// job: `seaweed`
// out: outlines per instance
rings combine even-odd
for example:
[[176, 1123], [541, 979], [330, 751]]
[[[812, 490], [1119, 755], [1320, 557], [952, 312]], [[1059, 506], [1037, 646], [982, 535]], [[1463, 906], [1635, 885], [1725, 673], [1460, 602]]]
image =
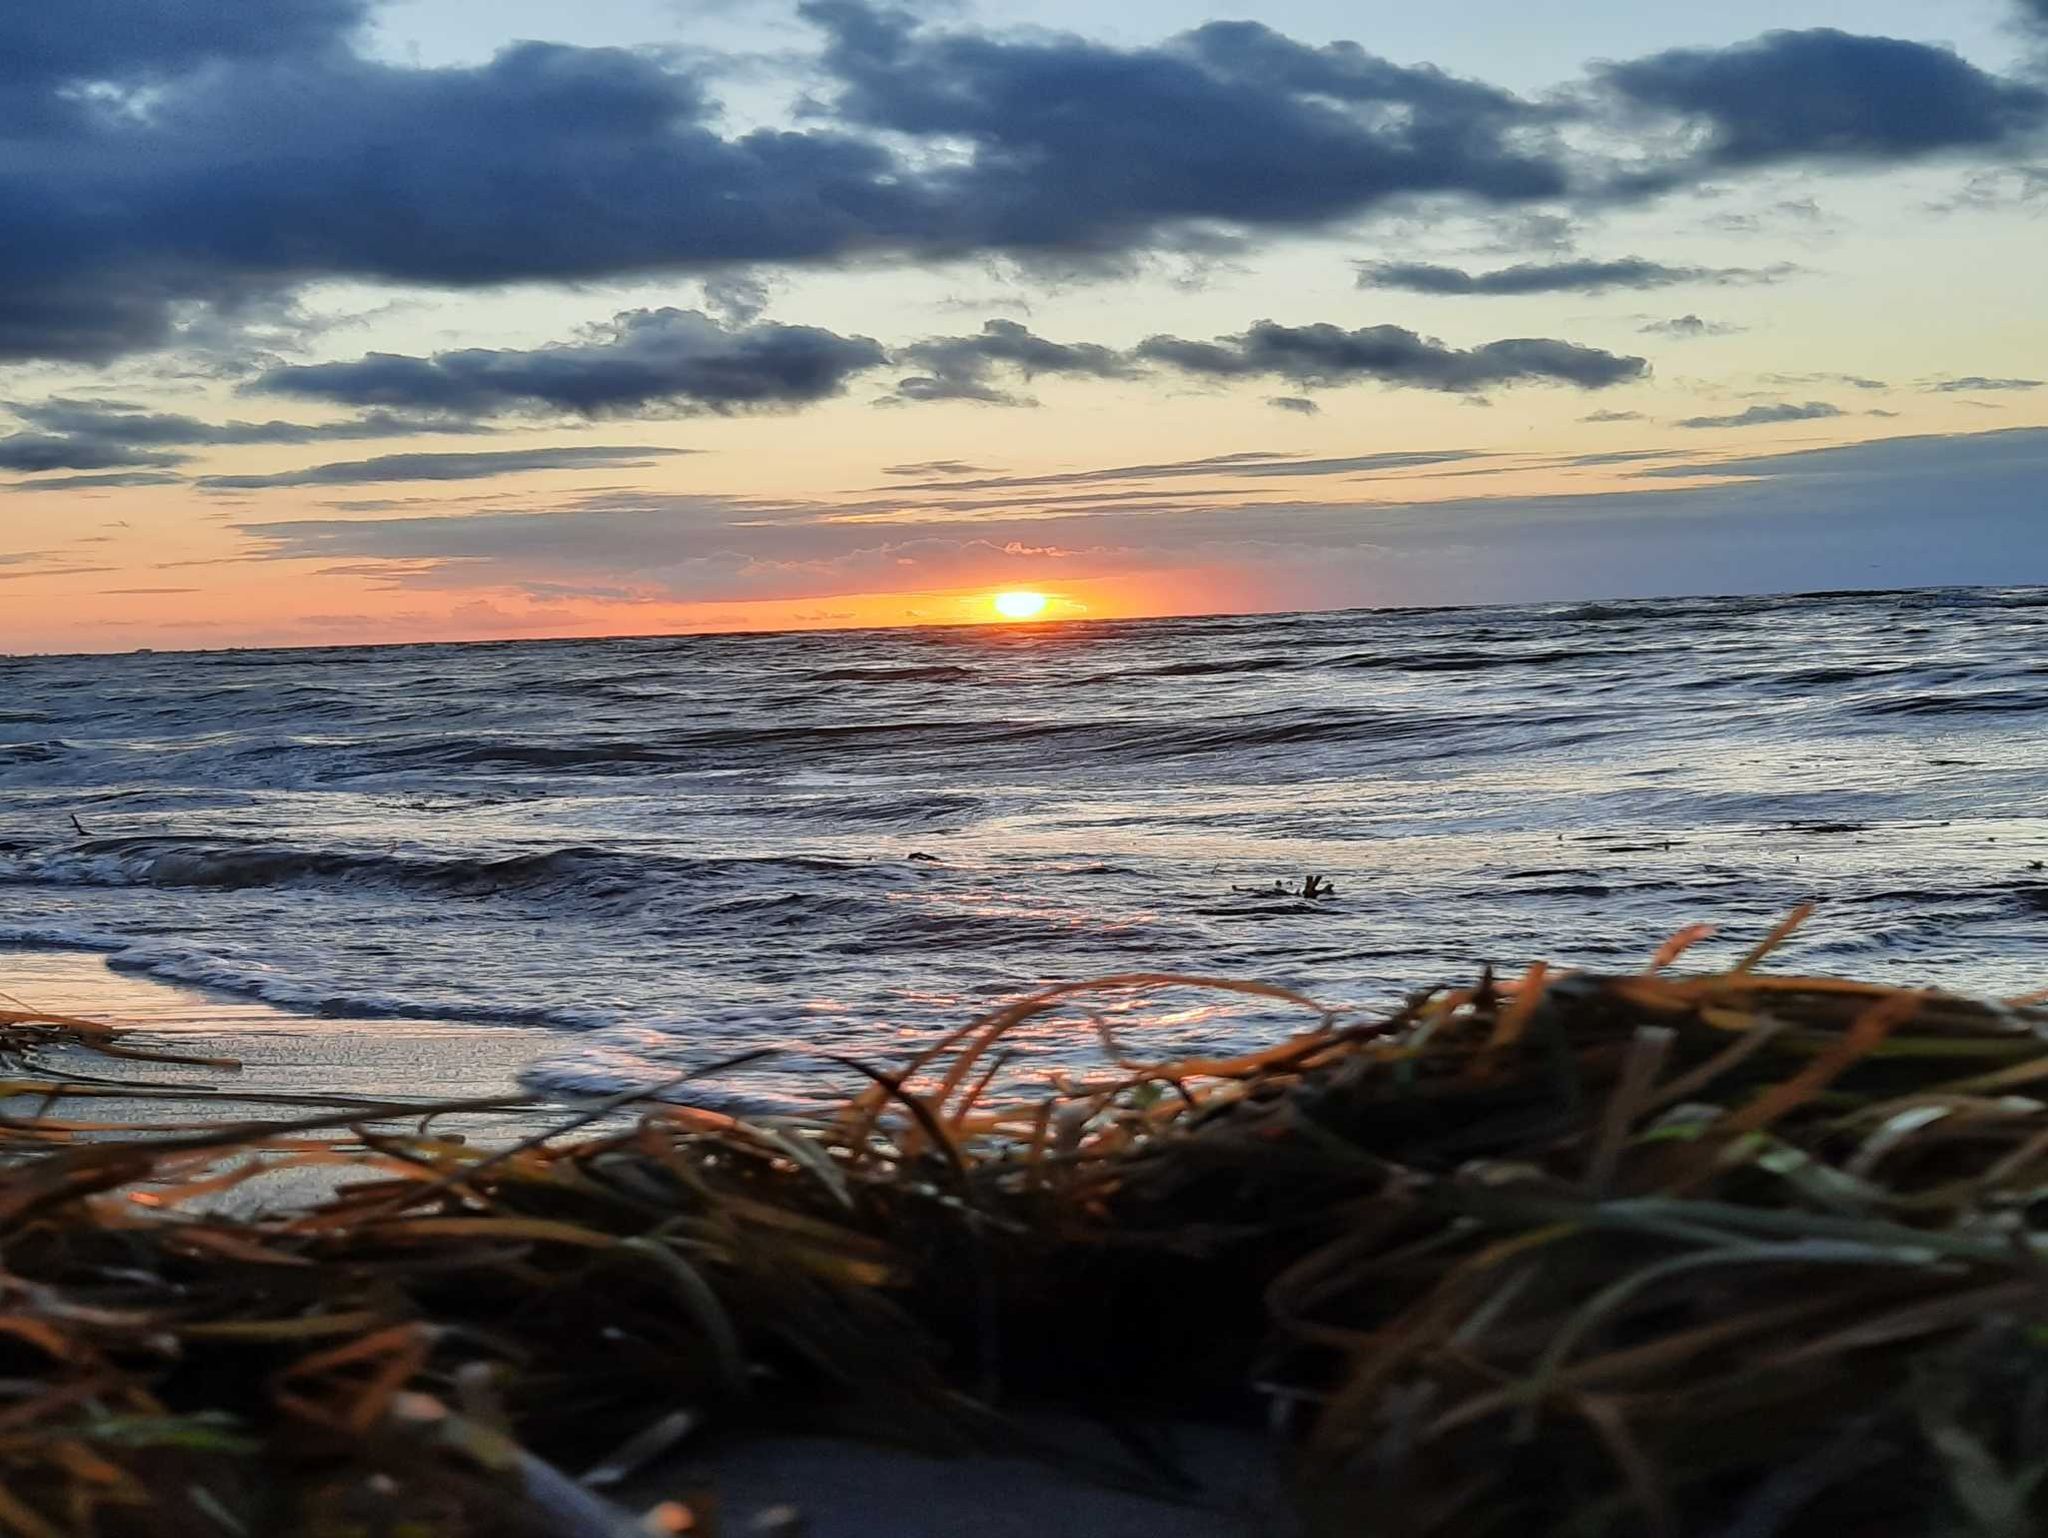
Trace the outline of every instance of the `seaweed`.
[[[1355, 1016], [1263, 983], [1142, 973], [1044, 989], [973, 1021], [893, 1070], [836, 1059], [859, 1088], [831, 1118], [742, 1120], [690, 1104], [687, 1078], [548, 1120], [529, 1138], [494, 1145], [454, 1130], [486, 1106], [355, 1105], [226, 1124], [133, 1128], [26, 1113], [0, 1128], [0, 1534], [605, 1533], [715, 1530], [715, 1502], [683, 1489], [675, 1455], [703, 1438], [814, 1430], [945, 1453], [1034, 1452], [1118, 1482], [1176, 1488], [1134, 1433], [1090, 1453], [1048, 1443], [1033, 1413], [1051, 1407], [1127, 1428], [1197, 1417], [1262, 1428], [1311, 1535], [2024, 1533], [2048, 1516], [2048, 1235], [2048, 1013], [2041, 998], [2005, 1002], [1763, 970], [1803, 911], [1725, 973], [1674, 973], [1700, 929], [1673, 938], [1640, 974], [1529, 971], [1415, 994], [1392, 1012]], [[1193, 991], [1252, 996], [1302, 1011], [1300, 1032], [1247, 1055], [1153, 1061], [1131, 1050], [1144, 1004]], [[56, 1075], [49, 1055], [136, 1051], [102, 1026], [20, 1012], [0, 1016], [7, 1089], [37, 1110], [131, 1087]], [[1096, 1021], [1103, 1067], [1000, 1095], [1011, 1033], [1048, 1014]], [[328, 1172], [331, 1195], [280, 1211], [223, 1211], [219, 1201], [278, 1167]]]

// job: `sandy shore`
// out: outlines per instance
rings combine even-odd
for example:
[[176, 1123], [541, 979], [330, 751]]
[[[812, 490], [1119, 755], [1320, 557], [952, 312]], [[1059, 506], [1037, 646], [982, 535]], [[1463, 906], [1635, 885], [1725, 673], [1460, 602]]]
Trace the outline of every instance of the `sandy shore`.
[[[236, 1061], [236, 1070], [104, 1059], [83, 1053], [47, 1053], [44, 1060], [85, 1080], [117, 1080], [120, 1094], [95, 1094], [89, 1081], [55, 1107], [23, 1097], [0, 1098], [0, 1113], [19, 1117], [45, 1110], [73, 1121], [109, 1124], [134, 1134], [156, 1125], [298, 1119], [365, 1102], [431, 1105], [456, 1100], [519, 1095], [518, 1071], [559, 1042], [546, 1030], [444, 1022], [298, 1016], [265, 1004], [118, 971], [97, 954], [54, 950], [0, 950], [0, 996], [9, 1006], [87, 1018], [126, 1029], [125, 1046]], [[263, 1176], [221, 1202], [229, 1210], [304, 1204], [331, 1190], [333, 1176], [306, 1170]], [[537, 1107], [465, 1117], [437, 1125], [475, 1139], [506, 1140], [538, 1129], [562, 1114]]]
[[117, 970], [96, 954], [51, 950], [0, 950], [0, 993], [28, 1008], [89, 1018], [133, 1030], [131, 1045], [234, 1058], [244, 1065], [237, 1075], [143, 1064], [136, 1077], [251, 1094], [297, 1094], [428, 1101], [516, 1093], [518, 1070], [559, 1043], [557, 1034], [535, 1028], [295, 1015], [268, 1005]]

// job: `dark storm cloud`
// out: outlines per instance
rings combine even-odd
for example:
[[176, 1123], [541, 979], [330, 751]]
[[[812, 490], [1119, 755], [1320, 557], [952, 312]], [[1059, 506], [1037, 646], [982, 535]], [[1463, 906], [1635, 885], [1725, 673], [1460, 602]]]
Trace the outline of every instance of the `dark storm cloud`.
[[659, 459], [689, 451], [646, 446], [578, 446], [561, 448], [469, 453], [415, 453], [380, 456], [364, 460], [322, 464], [295, 471], [270, 474], [208, 476], [195, 483], [207, 490], [246, 490], [291, 487], [352, 485], [410, 481], [453, 481], [566, 469], [633, 469], [650, 467]]
[[[104, 362], [141, 349], [220, 346], [313, 280], [363, 280], [467, 290], [517, 282], [584, 282], [690, 271], [714, 279], [714, 301], [730, 328], [747, 329], [763, 294], [757, 272], [785, 264], [936, 260], [998, 252], [1070, 269], [1326, 228], [1442, 196], [1510, 212], [1557, 201], [1634, 199], [1732, 168], [1831, 154], [1865, 161], [2010, 145], [2048, 113], [2048, 97], [1939, 48], [1836, 32], [1780, 33], [1729, 50], [1685, 50], [1603, 67], [1594, 87], [1537, 101], [1428, 68], [1378, 59], [1353, 44], [1305, 45], [1256, 22], [1212, 22], [1159, 43], [1121, 47], [1056, 33], [999, 33], [846, 0], [814, 0], [803, 9], [823, 40], [797, 125], [728, 130], [706, 74], [718, 64], [655, 51], [518, 43], [481, 63], [428, 68], [360, 52], [361, 0], [70, 0], [0, 7], [0, 360]], [[523, 394], [416, 373], [389, 388], [409, 403], [432, 383], [563, 410], [642, 410], [629, 385], [587, 391], [550, 375]], [[1611, 140], [1619, 117], [1647, 112], [1673, 121], [1690, 147], [1621, 174], [1575, 139]], [[773, 366], [733, 395], [685, 383], [656, 402], [698, 402], [711, 410], [786, 400]]]
[[1722, 49], [1678, 49], [1598, 69], [1598, 78], [1625, 102], [1643, 110], [1675, 115], [1701, 135], [1695, 159], [1707, 167], [1745, 168], [1813, 157], [1895, 163], [1946, 151], [1994, 148], [2012, 143], [2048, 122], [2048, 91], [1986, 73], [1948, 49], [1904, 40], [1819, 29], [1778, 32]]
[[902, 402], [960, 400], [1006, 405], [1035, 404], [994, 383], [998, 370], [1013, 372], [1028, 380], [1046, 374], [1104, 379], [1129, 378], [1140, 372], [1126, 357], [1112, 349], [1093, 343], [1065, 344], [1042, 338], [1015, 321], [993, 318], [975, 335], [926, 339], [901, 349], [895, 361], [923, 372], [899, 380], [888, 398]]
[[0, 88], [160, 76], [214, 60], [257, 59], [325, 50], [339, 43], [366, 18], [366, 0], [206, 0], [203, 4], [167, 3], [163, 0], [63, 0], [62, 4], [9, 6], [0, 11]]
[[181, 463], [183, 455], [139, 448], [129, 445], [80, 439], [54, 434], [24, 432], [0, 436], [0, 470], [31, 473], [54, 470], [99, 470], [120, 468], [163, 467]]
[[1243, 333], [1206, 342], [1163, 336], [1151, 337], [1136, 350], [1140, 359], [1195, 375], [1217, 379], [1275, 377], [1307, 386], [1334, 386], [1368, 381], [1455, 392], [1526, 382], [1551, 382], [1596, 390], [1647, 376], [1647, 360], [1551, 339], [1510, 339], [1459, 350], [1393, 325], [1348, 330], [1326, 323], [1293, 327], [1262, 320]]
[[1599, 293], [1617, 289], [1646, 290], [1685, 284], [1722, 285], [1775, 282], [1796, 270], [1788, 267], [1761, 269], [1673, 266], [1636, 257], [1611, 260], [1578, 259], [1554, 262], [1531, 262], [1483, 273], [1435, 264], [1383, 262], [1359, 264], [1358, 286], [1388, 288], [1433, 295], [1516, 296], [1568, 292]]
[[927, 32], [907, 13], [845, 0], [810, 0], [802, 12], [828, 34], [823, 65], [840, 89], [831, 105], [842, 123], [964, 144], [968, 158], [932, 179], [984, 245], [1085, 250], [1142, 245], [1164, 224], [1192, 222], [1255, 227], [1316, 227], [1408, 193], [1462, 193], [1496, 203], [1526, 202], [1564, 193], [1569, 180], [1554, 154], [1517, 149], [1515, 140], [1549, 114], [1507, 92], [1428, 69], [1399, 67], [1349, 44], [1308, 47], [1255, 22], [1214, 22], [1153, 47], [1122, 49], [1070, 36], [1002, 38], [971, 31]]
[[852, 377], [886, 361], [878, 342], [812, 327], [762, 322], [728, 325], [695, 310], [661, 309], [623, 312], [578, 340], [530, 350], [467, 349], [420, 357], [377, 352], [354, 361], [277, 367], [260, 376], [249, 388], [349, 405], [477, 414], [545, 410], [592, 416], [795, 407], [841, 394]]
[[1714, 416], [1699, 416], [1681, 420], [1675, 425], [1689, 429], [1741, 428], [1836, 418], [1846, 415], [1840, 408], [1829, 403], [1816, 401], [1802, 404], [1783, 403], [1754, 405], [1737, 414]]
[[94, 0], [84, 5], [11, 6], [0, 37], [0, 134], [14, 146], [0, 177], [0, 226], [36, 234], [0, 245], [0, 359], [104, 360], [173, 340], [186, 301], [232, 313], [317, 278], [355, 278], [458, 288], [888, 256], [930, 260], [993, 250], [1087, 257], [1140, 250], [1167, 236], [1318, 228], [1408, 194], [1449, 193], [1506, 205], [1562, 194], [1569, 179], [1553, 150], [1522, 147], [1549, 113], [1495, 88], [1381, 61], [1347, 44], [1311, 49], [1253, 23], [1208, 26], [1155, 46], [1121, 49], [1068, 37], [936, 30], [847, 0], [808, 9], [824, 36], [822, 106], [799, 128], [725, 133], [702, 76], [650, 52], [521, 42], [481, 64], [427, 68], [362, 56], [345, 42], [361, 7], [338, 0], [167, 6], [159, 0]]
[[1311, 416], [1320, 414], [1321, 407], [1313, 399], [1297, 396], [1275, 396], [1268, 398], [1266, 403], [1275, 409], [1301, 415]]
[[[518, 44], [481, 65], [428, 69], [367, 59], [328, 41], [285, 32], [269, 59], [219, 59], [179, 74], [175, 52], [164, 62], [113, 55], [93, 67], [112, 94], [78, 96], [57, 64], [0, 95], [0, 132], [13, 146], [0, 180], [0, 225], [36, 235], [0, 246], [0, 357], [102, 360], [171, 339], [182, 301], [204, 301], [228, 312], [303, 281], [340, 276], [465, 288], [528, 279], [575, 280], [751, 260], [815, 260], [923, 242], [942, 212], [888, 150], [832, 130], [723, 136], [706, 122], [714, 109], [696, 78], [630, 50]], [[130, 0], [136, 16], [207, 8]], [[120, 94], [147, 86], [147, 111], [128, 110]], [[37, 7], [62, 28], [71, 6]]]
[[1993, 378], [1982, 376], [1967, 376], [1960, 378], [1940, 381], [1927, 386], [1932, 393], [2023, 392], [2042, 388], [2048, 381], [2022, 378]]

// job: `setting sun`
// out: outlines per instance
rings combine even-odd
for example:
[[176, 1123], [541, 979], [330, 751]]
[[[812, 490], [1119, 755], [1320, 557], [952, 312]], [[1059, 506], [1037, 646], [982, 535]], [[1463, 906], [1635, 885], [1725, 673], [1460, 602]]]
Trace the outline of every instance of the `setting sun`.
[[1023, 621], [1039, 618], [1046, 612], [1049, 602], [1047, 594], [1034, 591], [1005, 591], [994, 596], [993, 605], [998, 614], [1007, 619]]

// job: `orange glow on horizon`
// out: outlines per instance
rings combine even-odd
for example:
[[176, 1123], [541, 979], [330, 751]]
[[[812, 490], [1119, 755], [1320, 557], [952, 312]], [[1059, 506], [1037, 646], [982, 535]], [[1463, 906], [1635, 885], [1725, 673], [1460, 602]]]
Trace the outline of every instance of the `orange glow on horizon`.
[[1015, 621], [1029, 621], [1044, 617], [1050, 604], [1049, 596], [1042, 592], [1027, 590], [1008, 590], [993, 595], [992, 606], [1003, 619]]
[[123, 577], [80, 573], [7, 584], [8, 605], [0, 606], [0, 652], [178, 650], [242, 646], [322, 646], [964, 625], [1029, 627], [1033, 622], [1008, 619], [994, 606], [997, 595], [1033, 591], [1047, 600], [1037, 623], [1231, 612], [1280, 607], [1266, 591], [1247, 588], [1242, 571], [1205, 567], [1063, 575], [1057, 587], [993, 586], [858, 591], [785, 598], [666, 599], [657, 592], [620, 598], [544, 597], [512, 587], [476, 587], [446, 593], [373, 582], [360, 575], [324, 572], [306, 562], [224, 566], [205, 591], [178, 586], [159, 592], [108, 593], [100, 590]]

